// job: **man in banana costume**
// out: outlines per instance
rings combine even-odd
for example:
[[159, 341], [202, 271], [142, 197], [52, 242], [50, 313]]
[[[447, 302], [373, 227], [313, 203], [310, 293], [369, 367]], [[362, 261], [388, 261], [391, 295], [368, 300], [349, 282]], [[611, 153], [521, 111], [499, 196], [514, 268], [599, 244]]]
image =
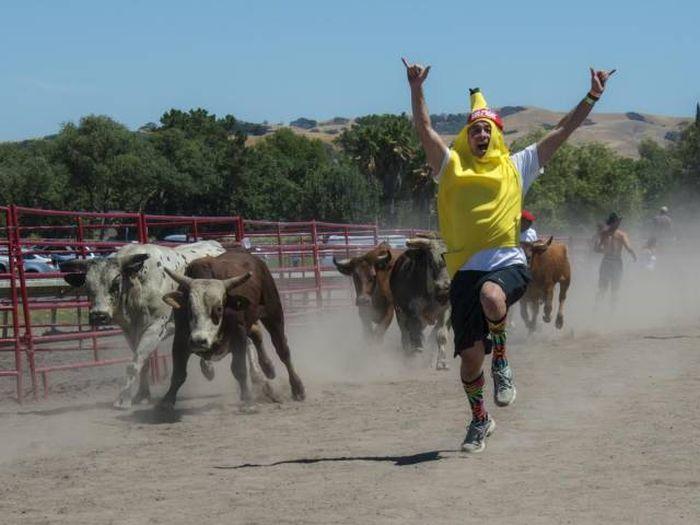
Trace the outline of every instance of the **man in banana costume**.
[[519, 245], [520, 223], [523, 197], [540, 172], [559, 147], [584, 121], [604, 91], [607, 80], [614, 71], [590, 71], [591, 86], [584, 98], [542, 140], [511, 156], [503, 137], [503, 121], [496, 111], [488, 107], [484, 97], [478, 88], [470, 90], [471, 111], [465, 124], [450, 150], [432, 127], [422, 88], [430, 69], [403, 59], [410, 87], [414, 123], [438, 185], [438, 209], [440, 232], [447, 248], [444, 258], [452, 280], [450, 296], [456, 356], [461, 358], [460, 374], [472, 415], [462, 447], [465, 452], [484, 451], [486, 439], [495, 429], [494, 419], [485, 408], [483, 363], [486, 354], [492, 353], [491, 366], [495, 403], [499, 406], [508, 406], [515, 400], [516, 390], [506, 352], [506, 319], [508, 308], [522, 297], [530, 280], [525, 255]]

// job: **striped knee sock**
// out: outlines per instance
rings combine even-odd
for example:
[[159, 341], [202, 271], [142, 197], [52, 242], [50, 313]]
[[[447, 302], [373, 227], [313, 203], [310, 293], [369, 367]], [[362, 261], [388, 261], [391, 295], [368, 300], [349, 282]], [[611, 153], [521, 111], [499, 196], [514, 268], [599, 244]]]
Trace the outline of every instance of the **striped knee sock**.
[[483, 392], [485, 381], [483, 371], [476, 379], [470, 382], [467, 382], [462, 379], [463, 387], [468, 399], [472, 413], [472, 419], [476, 421], [482, 421], [488, 418], [488, 414], [485, 408], [483, 396]]
[[507, 338], [506, 325], [506, 315], [500, 320], [495, 322], [487, 319], [487, 320], [492, 342], [492, 368], [500, 369], [508, 365], [506, 354], [506, 342]]

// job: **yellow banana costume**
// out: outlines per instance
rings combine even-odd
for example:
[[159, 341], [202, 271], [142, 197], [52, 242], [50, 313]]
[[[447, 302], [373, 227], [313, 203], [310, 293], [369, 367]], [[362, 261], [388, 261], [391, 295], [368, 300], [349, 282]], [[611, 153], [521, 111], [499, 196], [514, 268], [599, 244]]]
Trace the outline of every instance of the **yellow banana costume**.
[[[478, 89], [470, 90], [471, 112], [467, 124], [458, 135], [449, 154], [449, 160], [439, 181], [438, 196], [438, 207], [440, 234], [447, 247], [445, 259], [451, 278], [474, 255], [483, 249], [519, 246], [519, 236], [522, 201], [522, 179], [510, 158], [510, 153], [504, 141], [500, 116], [488, 108], [485, 99]], [[468, 140], [468, 130], [472, 123], [486, 119], [491, 125], [490, 141], [486, 153], [481, 157], [477, 157], [472, 153]]]

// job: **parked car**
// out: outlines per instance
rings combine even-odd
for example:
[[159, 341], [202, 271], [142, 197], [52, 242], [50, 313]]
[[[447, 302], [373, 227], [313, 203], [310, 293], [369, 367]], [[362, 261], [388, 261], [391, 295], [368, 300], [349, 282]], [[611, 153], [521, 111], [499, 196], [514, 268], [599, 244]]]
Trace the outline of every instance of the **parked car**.
[[[347, 238], [347, 246], [363, 246], [366, 252], [380, 242], [388, 242], [392, 248], [401, 249], [406, 248], [407, 237], [403, 235], [393, 234], [388, 235], [379, 235], [376, 243], [374, 235], [349, 235]], [[320, 265], [332, 267], [334, 254], [339, 259], [345, 257], [345, 251], [339, 248], [346, 246], [346, 239], [345, 235], [330, 235], [326, 240], [324, 244], [320, 246]], [[351, 248], [350, 255], [357, 255], [358, 251]], [[335, 247], [335, 249], [326, 249], [331, 247]]]
[[[23, 254], [23, 263], [24, 271], [28, 273], [50, 273], [58, 271], [55, 266], [40, 259], [32, 256], [34, 254]], [[0, 273], [7, 273], [9, 270], [9, 258], [7, 254], [0, 254]]]
[[[80, 252], [80, 248], [68, 245], [49, 245], [45, 246], [36, 246], [31, 249], [41, 253], [41, 257], [47, 258], [49, 263], [50, 263], [57, 267], [63, 262], [77, 258]], [[85, 256], [86, 259], [91, 259], [95, 258], [95, 255], [90, 247], [85, 247], [86, 251]]]
[[[189, 234], [170, 234], [165, 236], [161, 239], [162, 241], [173, 242], [181, 243], [194, 242], [195, 240], [193, 235]], [[196, 240], [196, 241], [200, 241], [204, 239], [200, 235]]]

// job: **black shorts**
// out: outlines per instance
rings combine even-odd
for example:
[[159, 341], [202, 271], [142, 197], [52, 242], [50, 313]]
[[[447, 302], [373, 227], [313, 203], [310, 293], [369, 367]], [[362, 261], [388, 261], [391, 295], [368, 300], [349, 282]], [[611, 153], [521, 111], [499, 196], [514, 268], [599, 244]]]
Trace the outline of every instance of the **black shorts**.
[[604, 257], [601, 262], [599, 273], [599, 290], [604, 291], [609, 288], [614, 292], [618, 290], [622, 279], [623, 269], [622, 258], [612, 258]]
[[450, 291], [451, 313], [451, 323], [454, 335], [455, 357], [463, 350], [472, 346], [479, 341], [484, 341], [485, 350], [487, 354], [491, 352], [491, 343], [487, 338], [489, 331], [486, 318], [483, 312], [480, 300], [480, 291], [485, 282], [490, 281], [499, 285], [504, 291], [508, 308], [523, 296], [531, 279], [530, 270], [524, 265], [515, 265], [488, 272], [467, 270], [457, 272], [451, 283]]

